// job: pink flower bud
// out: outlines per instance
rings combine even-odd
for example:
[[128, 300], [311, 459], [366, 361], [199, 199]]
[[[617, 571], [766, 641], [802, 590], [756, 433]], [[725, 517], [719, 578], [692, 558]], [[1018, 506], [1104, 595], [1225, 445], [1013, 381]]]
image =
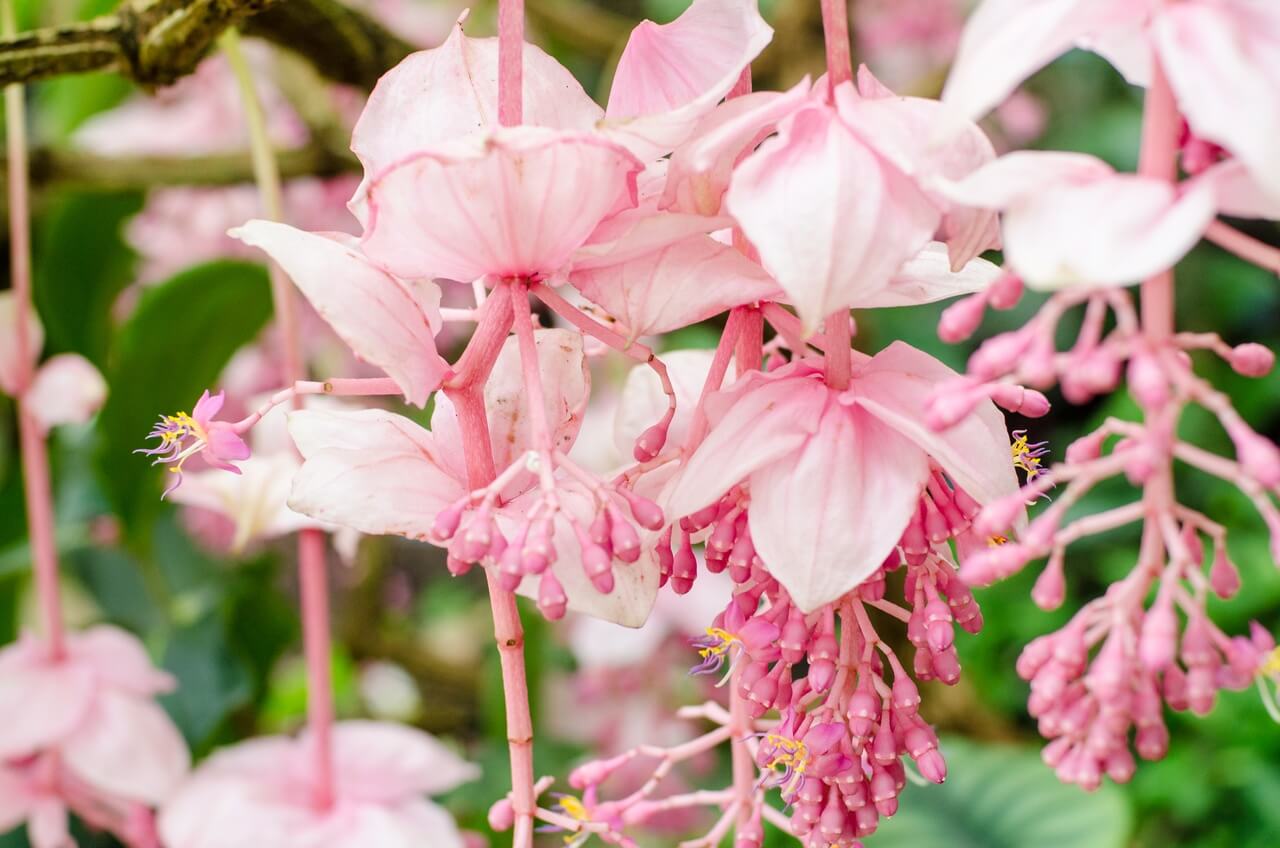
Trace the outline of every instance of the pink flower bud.
[[1243, 376], [1257, 378], [1266, 376], [1274, 367], [1275, 355], [1271, 350], [1261, 344], [1253, 343], [1244, 343], [1232, 349], [1229, 363], [1235, 371]]
[[986, 297], [981, 293], [960, 299], [945, 309], [941, 315], [938, 325], [938, 336], [944, 342], [953, 344], [966, 340], [977, 330], [985, 314], [986, 306]]
[[996, 279], [987, 290], [988, 300], [991, 306], [998, 310], [1008, 310], [1016, 306], [1022, 297], [1024, 290], [1023, 282], [1017, 275], [1006, 272]]
[[1056, 352], [1051, 336], [1036, 334], [1033, 342], [1020, 359], [1017, 368], [1017, 373], [1026, 384], [1036, 388], [1049, 388], [1057, 381]]
[[643, 463], [653, 459], [661, 452], [667, 440], [669, 423], [665, 420], [646, 429], [635, 442], [633, 450], [633, 455], [636, 461]]
[[906, 675], [900, 675], [895, 678], [892, 688], [892, 701], [894, 710], [905, 716], [914, 715], [919, 707], [921, 700], [917, 687]]
[[991, 584], [1008, 577], [1022, 569], [1032, 557], [1031, 551], [1019, 544], [1009, 543], [979, 550], [971, 555], [961, 564], [960, 575], [961, 579], [971, 586], [983, 586]]
[[1238, 569], [1230, 559], [1223, 545], [1218, 545], [1215, 549], [1215, 554], [1209, 577], [1211, 588], [1220, 598], [1228, 599], [1234, 596], [1239, 590], [1241, 586], [1241, 580]]
[[1144, 618], [1138, 645], [1138, 656], [1143, 666], [1151, 672], [1160, 672], [1169, 666], [1175, 658], [1178, 629], [1178, 620], [1173, 606], [1172, 591], [1162, 591]]
[[973, 389], [969, 381], [962, 380], [942, 386], [927, 399], [925, 407], [925, 424], [934, 431], [942, 431], [954, 426], [969, 416], [983, 399], [983, 394]]
[[625, 563], [635, 563], [639, 558], [641, 550], [640, 541], [635, 529], [617, 509], [611, 505], [608, 509], [611, 527], [610, 539], [613, 556]]
[[474, 563], [464, 561], [450, 554], [446, 558], [446, 565], [450, 573], [456, 577], [464, 575], [472, 569]]
[[1160, 760], [1165, 756], [1168, 750], [1169, 738], [1168, 731], [1163, 723], [1140, 727], [1135, 736], [1135, 748], [1140, 756], [1144, 759], [1150, 761]]
[[652, 531], [660, 530], [665, 525], [665, 519], [661, 508], [651, 500], [624, 489], [620, 490], [627, 501], [632, 515], [640, 526]]
[[489, 809], [487, 818], [490, 828], [496, 832], [504, 832], [509, 830], [513, 827], [515, 818], [513, 806], [509, 799], [504, 798], [494, 803]]
[[974, 529], [980, 536], [987, 537], [1005, 533], [1024, 513], [1026, 508], [1026, 497], [1019, 492], [995, 500], [983, 507], [974, 522]]
[[1280, 452], [1273, 443], [1242, 424], [1237, 424], [1227, 428], [1236, 449], [1238, 461], [1246, 474], [1268, 488], [1280, 486]]
[[1067, 463], [1080, 463], [1094, 460], [1101, 456], [1103, 446], [1109, 434], [1103, 430], [1099, 430], [1077, 439], [1067, 446], [1065, 457]]
[[1064, 549], [1060, 546], [1054, 548], [1046, 566], [1037, 579], [1031, 592], [1032, 601], [1042, 610], [1053, 611], [1060, 607], [1065, 598]]
[[990, 389], [990, 397], [993, 402], [1010, 412], [1029, 418], [1041, 418], [1052, 409], [1049, 400], [1042, 392], [1019, 385], [1007, 384], [998, 384]]
[[432, 527], [432, 534], [435, 539], [445, 541], [451, 539], [456, 532], [467, 504], [466, 498], [451, 505], [436, 515]]
[[1129, 363], [1127, 376], [1130, 389], [1134, 397], [1145, 410], [1152, 411], [1162, 408], [1169, 401], [1169, 385], [1158, 359], [1150, 352], [1139, 350], [1132, 355]]
[[540, 580], [539, 585], [537, 604], [544, 617], [550, 620], [558, 620], [564, 616], [567, 608], [567, 597], [560, 583], [553, 573], [549, 570], [544, 572]]
[[1003, 333], [986, 340], [968, 360], [968, 373], [981, 380], [994, 380], [1013, 371], [1034, 339], [1034, 335], [1025, 330]]
[[934, 654], [932, 659], [933, 671], [937, 679], [946, 685], [954, 685], [959, 682], [961, 674], [961, 668], [956, 650], [954, 645], [945, 650]]
[[935, 784], [941, 784], [946, 781], [947, 769], [945, 759], [938, 750], [934, 749], [926, 752], [915, 760], [922, 777]]

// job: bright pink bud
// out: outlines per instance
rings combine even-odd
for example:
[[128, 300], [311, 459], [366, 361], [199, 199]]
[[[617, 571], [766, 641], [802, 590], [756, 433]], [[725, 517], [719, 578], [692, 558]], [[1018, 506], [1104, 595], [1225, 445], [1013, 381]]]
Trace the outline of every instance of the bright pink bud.
[[1064, 556], [1064, 550], [1060, 546], [1054, 548], [1044, 569], [1036, 581], [1031, 592], [1031, 596], [1034, 603], [1044, 611], [1053, 611], [1060, 607], [1065, 597]]
[[946, 685], [954, 685], [959, 682], [961, 674], [961, 668], [955, 646], [952, 646], [940, 652], [935, 653], [932, 658], [933, 672], [937, 679]]
[[446, 565], [450, 573], [455, 577], [464, 575], [470, 571], [474, 563], [464, 561], [450, 554], [446, 558]]
[[550, 570], [544, 572], [540, 580], [539, 585], [537, 604], [543, 615], [549, 620], [558, 620], [564, 616], [567, 608], [567, 597], [560, 583]]
[[611, 505], [608, 509], [611, 527], [610, 540], [613, 554], [616, 558], [625, 563], [635, 563], [639, 558], [641, 550], [640, 541], [635, 529], [625, 517]]
[[489, 809], [487, 818], [490, 828], [496, 832], [504, 832], [509, 830], [513, 827], [515, 818], [513, 806], [509, 799], [504, 798], [494, 803]]
[[941, 387], [927, 399], [925, 409], [925, 424], [934, 431], [942, 431], [954, 426], [969, 416], [984, 398], [982, 393], [973, 389], [968, 381], [962, 380]]
[[940, 598], [936, 597], [925, 606], [923, 613], [923, 619], [929, 645], [934, 652], [944, 651], [954, 643], [954, 633], [950, 608]]
[[804, 621], [804, 616], [797, 611], [793, 611], [782, 629], [779, 644], [783, 659], [788, 662], [794, 664], [803, 659], [805, 654], [805, 648], [809, 638], [809, 631]]
[[764, 840], [763, 828], [759, 819], [752, 819], [747, 822], [737, 826], [735, 835], [734, 848], [761, 848]]
[[987, 537], [1002, 534], [1010, 528], [1026, 510], [1026, 500], [1024, 495], [1017, 493], [995, 500], [983, 507], [974, 522], [974, 529], [981, 536]]
[[1068, 463], [1078, 463], [1090, 461], [1101, 456], [1103, 446], [1108, 436], [1108, 432], [1100, 430], [1077, 439], [1066, 448], [1065, 458]]
[[1280, 486], [1280, 452], [1273, 443], [1242, 424], [1227, 427], [1237, 452], [1237, 459], [1245, 473], [1268, 488]]
[[981, 380], [991, 380], [1004, 376], [1017, 368], [1021, 359], [1033, 340], [1033, 333], [1022, 331], [1003, 333], [986, 340], [968, 360], [968, 373]]
[[1150, 351], [1138, 350], [1131, 357], [1127, 374], [1129, 387], [1134, 397], [1143, 408], [1149, 411], [1161, 409], [1169, 401], [1169, 385], [1158, 359]]
[[998, 310], [1007, 310], [1015, 307], [1022, 297], [1024, 290], [1023, 282], [1017, 275], [1006, 272], [994, 281], [987, 290], [988, 300], [991, 306]]
[[588, 531], [589, 538], [598, 545], [605, 546], [610, 544], [611, 529], [609, 516], [607, 511], [601, 511], [595, 517]]
[[1238, 569], [1230, 559], [1223, 545], [1217, 545], [1215, 551], [1214, 560], [1210, 570], [1209, 578], [1212, 589], [1220, 598], [1228, 599], [1234, 596], [1239, 590], [1241, 586], [1241, 580]]
[[896, 782], [891, 774], [887, 770], [875, 769], [870, 784], [870, 795], [877, 811], [881, 815], [887, 817], [894, 815], [897, 810], [897, 789]]
[[1244, 343], [1232, 349], [1229, 363], [1236, 372], [1247, 377], [1258, 378], [1266, 376], [1274, 367], [1275, 355], [1271, 350], [1261, 344], [1253, 343]]
[[669, 423], [665, 420], [650, 427], [643, 432], [634, 444], [633, 455], [636, 461], [643, 463], [653, 459], [661, 452], [667, 440]]
[[604, 594], [608, 594], [612, 591], [614, 582], [612, 571], [612, 560], [607, 551], [593, 543], [589, 543], [582, 548], [583, 569], [586, 574], [598, 591]]
[[941, 784], [946, 780], [947, 771], [945, 759], [938, 750], [934, 749], [926, 752], [916, 759], [916, 763], [921, 775], [927, 780], [935, 784]]
[[816, 692], [825, 692], [832, 686], [836, 673], [836, 664], [830, 660], [817, 660], [810, 663], [808, 678], [811, 689]]
[[659, 530], [665, 525], [665, 518], [661, 509], [657, 504], [647, 498], [635, 494], [628, 490], [621, 490], [628, 503], [631, 512], [637, 523], [648, 530], [655, 531]]
[[938, 325], [938, 336], [944, 342], [954, 344], [968, 339], [979, 327], [986, 311], [986, 297], [981, 293], [960, 299], [945, 309], [941, 315]]
[[846, 813], [839, 793], [833, 789], [828, 795], [827, 801], [822, 811], [818, 825], [818, 830], [828, 842], [833, 843], [839, 838], [844, 829], [845, 817]]
[[993, 402], [1010, 412], [1029, 418], [1041, 418], [1052, 409], [1049, 400], [1042, 392], [1019, 385], [1007, 384], [998, 384], [990, 389], [990, 397]]
[[921, 702], [918, 690], [914, 683], [906, 675], [900, 675], [895, 678], [892, 688], [892, 702], [895, 710], [905, 716], [915, 714]]
[[677, 550], [674, 556], [672, 580], [672, 588], [678, 594], [686, 594], [692, 587], [697, 575], [697, 560], [690, 543], [687, 534], [682, 540], [681, 546]]
[[1009, 543], [979, 550], [967, 557], [961, 565], [960, 574], [961, 579], [971, 586], [986, 586], [1010, 576], [1023, 568], [1032, 557], [1032, 552], [1020, 544]]
[[475, 562], [482, 560], [487, 554], [492, 542], [494, 529], [492, 519], [488, 511], [482, 508], [474, 514], [462, 530], [460, 556], [464, 560]]
[[467, 503], [466, 498], [451, 505], [436, 515], [432, 527], [432, 534], [437, 540], [446, 541], [452, 538], [458, 527]]
[[1168, 731], [1163, 723], [1141, 726], [1135, 736], [1135, 747], [1139, 755], [1144, 759], [1151, 761], [1162, 759], [1168, 751], [1169, 738]]
[[1038, 388], [1049, 388], [1057, 381], [1056, 352], [1052, 336], [1036, 334], [1033, 342], [1020, 359], [1017, 370], [1023, 381], [1029, 385]]
[[1163, 591], [1158, 594], [1155, 602], [1144, 618], [1138, 645], [1138, 656], [1143, 666], [1150, 671], [1159, 672], [1168, 667], [1175, 658], [1178, 629], [1177, 617], [1173, 604], [1172, 591]]

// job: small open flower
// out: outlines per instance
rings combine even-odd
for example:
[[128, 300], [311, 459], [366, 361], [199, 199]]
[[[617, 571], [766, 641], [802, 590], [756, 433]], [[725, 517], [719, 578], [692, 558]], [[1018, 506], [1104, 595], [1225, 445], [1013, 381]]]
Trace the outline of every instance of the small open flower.
[[1042, 458], [1049, 453], [1048, 442], [1029, 443], [1027, 430], [1016, 430], [1011, 432], [1014, 439], [1011, 445], [1011, 454], [1014, 467], [1024, 473], [1029, 482], [1044, 473], [1041, 463]]
[[147, 437], [161, 440], [157, 447], [135, 451], [155, 458], [153, 464], [166, 464], [177, 479], [164, 491], [165, 497], [181, 484], [184, 463], [198, 453], [210, 466], [238, 474], [241, 470], [232, 462], [249, 459], [250, 449], [229, 423], [213, 420], [224, 404], [224, 392], [213, 396], [206, 390], [194, 406], [192, 413], [180, 412], [174, 415], [162, 416]]

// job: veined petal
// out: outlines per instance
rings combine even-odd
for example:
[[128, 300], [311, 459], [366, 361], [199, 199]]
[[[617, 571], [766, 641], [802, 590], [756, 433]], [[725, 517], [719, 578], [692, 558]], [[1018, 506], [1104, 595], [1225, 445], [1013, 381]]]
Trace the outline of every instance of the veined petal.
[[808, 77], [786, 92], [759, 91], [734, 98], [719, 105], [696, 125], [689, 140], [673, 150], [660, 206], [664, 209], [706, 215], [719, 215], [723, 196], [729, 185], [734, 166], [768, 134], [778, 122], [808, 102], [810, 83]]
[[[575, 330], [555, 329], [538, 329], [534, 334], [544, 406], [554, 448], [568, 452], [576, 439], [590, 393], [590, 375], [584, 355], [582, 334]], [[485, 388], [484, 396], [495, 462], [500, 469], [510, 464], [535, 446], [528, 412], [531, 401], [523, 374], [517, 339], [510, 335], [500, 352]]]
[[816, 430], [819, 418], [830, 397], [828, 389], [819, 380], [794, 378], [763, 383], [740, 396], [719, 418], [664, 493], [664, 513], [672, 520], [695, 512], [713, 503], [731, 488], [758, 470], [792, 455], [801, 448]]
[[1276, 140], [1280, 135], [1280, 7], [1266, 0], [1226, 0], [1222, 2], [1189, 1], [1163, 6], [1154, 23], [1153, 34], [1164, 68], [1182, 111], [1196, 136], [1218, 143], [1243, 161], [1268, 194], [1280, 196], [1280, 157], [1276, 157]]
[[295, 478], [288, 506], [296, 511], [327, 522], [343, 525], [371, 534], [395, 534], [417, 539], [427, 538], [436, 514], [462, 496], [466, 491], [461, 482], [446, 471], [431, 434], [408, 419], [388, 412], [373, 409], [356, 412], [305, 410], [289, 415], [290, 432], [306, 460]]
[[960, 271], [953, 271], [947, 245], [941, 242], [930, 242], [915, 256], [903, 263], [886, 288], [854, 304], [854, 308], [870, 308], [897, 307], [922, 304], [983, 290], [1001, 276], [1002, 272], [999, 266], [980, 258], [971, 259]]
[[375, 266], [358, 249], [335, 236], [309, 233], [278, 223], [256, 220], [232, 231], [232, 235], [249, 245], [261, 248], [284, 269], [315, 309], [360, 358], [384, 370], [404, 392], [405, 399], [421, 408], [448, 372], [448, 365], [437, 351], [430, 317], [407, 286]]
[[646, 159], [658, 158], [689, 136], [697, 122], [729, 92], [747, 66], [771, 40], [772, 30], [759, 14], [757, 0], [695, 0], [679, 18], [664, 26], [646, 20], [634, 28], [616, 68], [602, 131]]
[[1050, 290], [1075, 285], [1128, 285], [1173, 266], [1196, 244], [1215, 215], [1214, 194], [1207, 184], [1189, 183], [1181, 194], [1169, 182], [1139, 176], [1120, 174], [1083, 184], [1052, 187], [1007, 209], [1003, 220], [1006, 262], [1034, 289]]
[[861, 141], [830, 109], [818, 104], [791, 115], [780, 127], [779, 135], [770, 139], [736, 168], [725, 205], [759, 253], [762, 263], [794, 303], [807, 333], [815, 331], [823, 318], [885, 287], [901, 263], [919, 251], [938, 227], [940, 212], [907, 176]]
[[390, 272], [405, 278], [436, 276], [466, 282], [486, 276], [543, 277], [558, 271], [605, 217], [636, 204], [636, 177], [643, 168], [640, 162], [623, 148], [590, 134], [553, 131], [526, 126], [498, 129], [478, 144], [416, 154], [376, 176], [369, 188], [370, 218], [362, 246], [367, 255]]
[[60, 751], [68, 767], [80, 778], [100, 791], [153, 805], [161, 803], [173, 793], [190, 767], [190, 756], [184, 740], [165, 711], [150, 698], [129, 695], [110, 690], [98, 692], [91, 715], [61, 746]]
[[[364, 166], [366, 177], [352, 204], [358, 209], [363, 203], [363, 196], [369, 180], [393, 164], [417, 152], [451, 142], [497, 126], [498, 38], [468, 38], [459, 22], [441, 46], [412, 54], [383, 76], [371, 94], [352, 134], [352, 149]], [[587, 131], [604, 115], [569, 71], [534, 44], [524, 43], [522, 76], [523, 122], [528, 125]]]
[[[333, 740], [338, 792], [342, 797], [387, 804], [425, 795], [440, 794], [479, 777], [479, 768], [463, 759], [433, 736], [415, 728], [390, 722], [350, 720], [338, 723], [334, 729]], [[299, 740], [302, 745], [312, 744], [305, 733]]]
[[633, 337], [666, 332], [709, 318], [733, 307], [781, 295], [777, 285], [759, 265], [745, 257], [740, 251], [707, 235], [696, 235], [630, 261], [571, 273], [568, 281], [583, 294], [625, 325]]
[[757, 553], [802, 611], [811, 611], [844, 595], [879, 567], [900, 538], [912, 516], [929, 470], [923, 451], [867, 412], [832, 402], [822, 414], [817, 431], [790, 461], [770, 464], [751, 474], [751, 505], [748, 513], [752, 539]]
[[856, 365], [851, 386], [856, 404], [911, 441], [940, 465], [950, 478], [979, 503], [985, 504], [1017, 491], [1018, 483], [1010, 457], [1009, 439], [1003, 416], [991, 402], [981, 402], [972, 414], [956, 425], [941, 432], [935, 432], [924, 424], [926, 402], [937, 386], [958, 378], [957, 374], [940, 361], [898, 340], [864, 364]]

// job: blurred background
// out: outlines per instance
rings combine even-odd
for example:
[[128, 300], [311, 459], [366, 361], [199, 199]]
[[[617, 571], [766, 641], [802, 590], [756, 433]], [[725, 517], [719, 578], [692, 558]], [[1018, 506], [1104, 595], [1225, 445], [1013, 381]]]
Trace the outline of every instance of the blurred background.
[[[67, 617], [74, 624], [110, 621], [138, 633], [180, 687], [163, 701], [197, 755], [251, 735], [296, 729], [304, 719], [305, 695], [292, 550], [279, 509], [290, 470], [265, 463], [238, 479], [190, 477], [179, 502], [159, 500], [164, 476], [135, 454], [156, 414], [189, 408], [206, 386], [227, 388], [232, 417], [281, 383], [268, 327], [271, 310], [266, 269], [224, 232], [258, 213], [238, 95], [226, 64], [216, 55], [176, 86], [148, 93], [111, 74], [69, 77], [29, 87], [35, 214], [35, 299], [45, 330], [45, 357], [75, 351], [95, 364], [107, 381], [107, 401], [92, 421], [55, 430], [50, 443]], [[978, 594], [987, 628], [959, 642], [964, 678], [952, 689], [928, 683], [922, 711], [942, 730], [951, 777], [943, 787], [909, 788], [898, 816], [868, 842], [869, 847], [1104, 848], [1111, 846], [1271, 848], [1280, 844], [1280, 733], [1253, 690], [1224, 694], [1208, 719], [1174, 715], [1169, 757], [1141, 765], [1133, 783], [1089, 794], [1061, 785], [1038, 761], [1039, 742], [1013, 662], [1025, 642], [1054, 628], [1133, 565], [1137, 536], [1121, 532], [1077, 545], [1069, 559], [1069, 600], [1059, 613], [1043, 614], [1027, 598], [1036, 570]], [[508, 787], [499, 671], [481, 577], [450, 578], [438, 550], [402, 540], [339, 534], [331, 554], [336, 698], [340, 714], [408, 721], [450, 740], [485, 769], [482, 780], [443, 800], [464, 827], [486, 834], [485, 811]], [[530, 605], [525, 617], [540, 774], [563, 776], [587, 754], [692, 736], [698, 728], [670, 717], [677, 706], [706, 699], [713, 691], [685, 673], [695, 660], [686, 640], [708, 624], [724, 597], [705, 575], [690, 598], [663, 597], [651, 625], [634, 633], [576, 619], [548, 626]], [[359, 178], [345, 144], [365, 92], [326, 83], [305, 63], [266, 43], [252, 43], [251, 57], [286, 177], [289, 222], [306, 229], [355, 230], [344, 204]], [[1091, 152], [1126, 170], [1135, 167], [1141, 98], [1096, 56], [1074, 53], [1031, 80], [986, 125], [998, 148], [1045, 147]], [[853, 0], [855, 56], [900, 93], [937, 95], [969, 4], [962, 0]], [[1211, 247], [1201, 247], [1179, 271], [1180, 328], [1219, 331], [1228, 342], [1280, 343], [1280, 287], [1275, 279]], [[684, 0], [529, 0], [529, 35], [574, 72], [590, 93], [602, 94], [630, 27], [643, 17], [665, 22], [684, 10]], [[1280, 626], [1280, 581], [1259, 519], [1241, 494], [1202, 476], [1180, 478], [1182, 500], [1226, 524], [1246, 589], [1211, 612], [1227, 632], [1241, 632], [1253, 618], [1273, 632]], [[0, 644], [35, 623], [12, 403], [0, 397]], [[756, 87], [777, 89], [823, 68], [818, 0], [761, 0], [777, 35], [756, 67]], [[860, 312], [857, 346], [870, 352], [901, 338], [959, 367], [970, 349], [940, 344], [934, 331], [939, 307]], [[425, 47], [442, 41], [463, 6], [454, 0], [349, 0], [408, 42]], [[602, 358], [595, 363], [593, 407], [578, 453], [599, 468], [617, 460], [610, 409], [627, 368]], [[1278, 434], [1280, 376], [1247, 382], [1215, 359], [1197, 363], [1260, 431]], [[1082, 408], [1056, 401], [1050, 418], [1024, 424], [1058, 456], [1071, 439], [1106, 416], [1137, 417], [1123, 393]], [[114, 0], [20, 0], [20, 29], [86, 19], [111, 11]], [[318, 320], [306, 319], [310, 370], [321, 377], [361, 372]], [[1186, 437], [1213, 450], [1230, 447], [1211, 417], [1191, 414], [1183, 422]], [[715, 327], [689, 327], [662, 340], [666, 350], [715, 346]], [[728, 763], [696, 760], [677, 780], [719, 786]], [[1132, 496], [1123, 481], [1096, 490], [1076, 511], [1093, 512]], [[694, 832], [697, 821], [675, 818], [651, 835], [649, 845], [668, 846]], [[1018, 324], [1036, 305], [1029, 297], [1018, 310], [989, 319], [980, 336]], [[478, 2], [467, 25], [472, 36], [492, 33], [493, 3]], [[266, 426], [254, 448], [266, 459], [281, 436]], [[1275, 243], [1276, 229], [1241, 223], [1241, 229]], [[0, 836], [2, 848], [26, 846], [16, 833]], [[82, 845], [112, 845], [105, 837], [83, 834]]]

